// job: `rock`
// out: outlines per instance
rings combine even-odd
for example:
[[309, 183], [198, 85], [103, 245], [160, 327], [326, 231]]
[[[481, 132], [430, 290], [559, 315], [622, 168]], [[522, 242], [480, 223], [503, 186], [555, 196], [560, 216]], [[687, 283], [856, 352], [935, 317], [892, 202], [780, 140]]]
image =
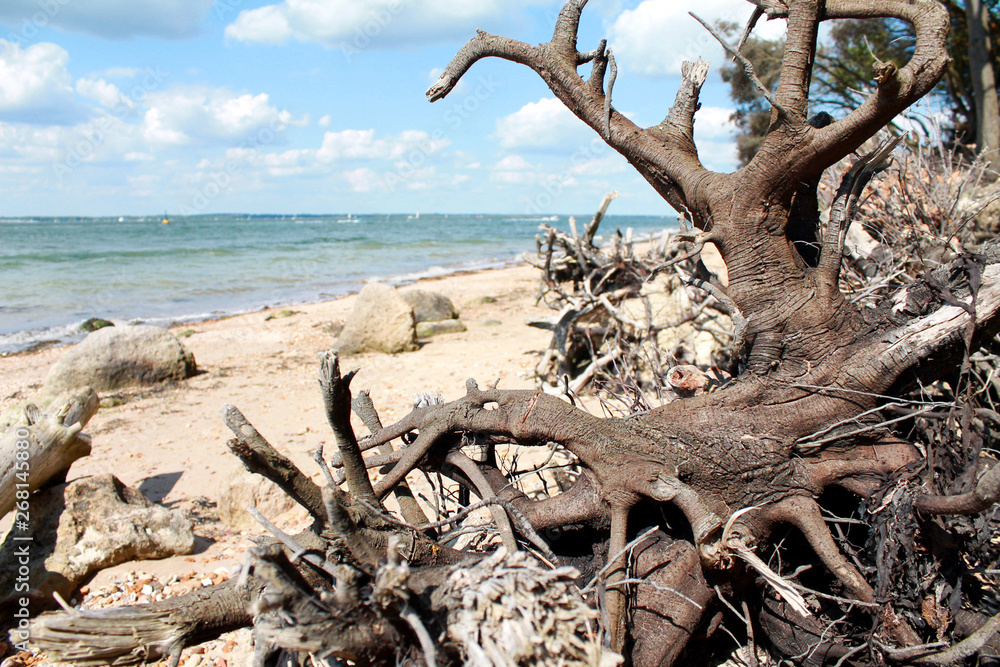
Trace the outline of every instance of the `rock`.
[[429, 291], [416, 289], [401, 293], [401, 295], [413, 309], [415, 323], [440, 321], [458, 319], [458, 314], [452, 301], [447, 297], [441, 294]]
[[[18, 597], [28, 597], [33, 610], [54, 606], [52, 595], [55, 591], [66, 598], [90, 575], [100, 570], [129, 561], [162, 558], [193, 553], [194, 545], [193, 525], [184, 513], [153, 504], [137, 490], [126, 486], [110, 473], [47, 488], [30, 498], [30, 542], [19, 540], [26, 532], [13, 528], [0, 548], [0, 589], [4, 597], [0, 602], [0, 608], [20, 606]], [[19, 591], [15, 586], [24, 555], [28, 556], [28, 591]]]
[[441, 334], [456, 333], [463, 332], [467, 330], [466, 326], [458, 319], [448, 319], [441, 321], [432, 321], [418, 322], [416, 326], [416, 334], [418, 338], [427, 338]]
[[282, 515], [301, 507], [271, 481], [257, 474], [253, 474], [243, 469], [237, 469], [227, 477], [223, 484], [221, 494], [218, 501], [218, 510], [220, 521], [229, 528], [238, 531], [255, 529], [261, 526], [245, 509], [252, 506], [273, 522]]
[[265, 317], [265, 321], [268, 321], [276, 319], [282, 319], [294, 316], [303, 312], [299, 311], [287, 309], [284, 309], [279, 311], [273, 312], [269, 314]]
[[157, 384], [164, 381], [185, 379], [196, 373], [196, 364], [193, 356], [173, 334], [160, 327], [142, 325], [103, 328], [88, 335], [81, 343], [70, 349], [52, 366], [45, 381], [43, 393], [50, 395], [89, 385], [98, 391], [109, 391], [129, 386]]
[[95, 318], [90, 318], [83, 322], [79, 327], [80, 331], [89, 333], [97, 330], [103, 328], [115, 326], [113, 322], [100, 318], [93, 317]]
[[338, 352], [343, 355], [358, 354], [366, 352], [380, 352], [392, 354], [415, 350], [416, 346], [413, 312], [409, 304], [390, 286], [378, 283], [368, 283], [358, 296], [352, 313], [345, 325], [335, 345]]

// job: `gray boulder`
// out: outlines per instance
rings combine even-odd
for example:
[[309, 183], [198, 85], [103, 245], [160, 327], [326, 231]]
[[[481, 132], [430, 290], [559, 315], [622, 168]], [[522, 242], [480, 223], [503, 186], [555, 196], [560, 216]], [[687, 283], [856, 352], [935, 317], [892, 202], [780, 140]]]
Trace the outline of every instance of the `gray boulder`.
[[452, 301], [447, 297], [438, 293], [417, 289], [403, 292], [402, 296], [413, 309], [415, 323], [428, 322], [436, 322], [446, 320], [458, 319], [458, 314]]
[[162, 558], [193, 553], [194, 546], [193, 525], [184, 513], [153, 504], [137, 490], [126, 486], [110, 473], [81, 479], [43, 490], [30, 498], [30, 542], [17, 539], [24, 533], [15, 525], [0, 548], [0, 590], [4, 591], [0, 609], [15, 604], [19, 595], [15, 586], [22, 565], [28, 565], [30, 588], [25, 592], [33, 609], [53, 606], [53, 591], [67, 598], [83, 581], [97, 571], [128, 561]]
[[415, 350], [416, 346], [413, 312], [410, 306], [393, 287], [378, 283], [367, 284], [357, 298], [353, 311], [339, 337], [335, 346], [340, 355], [358, 354], [368, 352], [379, 352], [391, 354]]
[[197, 369], [194, 357], [172, 333], [160, 327], [142, 325], [103, 328], [89, 334], [81, 343], [70, 349], [52, 366], [45, 381], [44, 394], [52, 395], [88, 385], [98, 391], [110, 391], [129, 386], [150, 385], [171, 380], [183, 380], [193, 375]]

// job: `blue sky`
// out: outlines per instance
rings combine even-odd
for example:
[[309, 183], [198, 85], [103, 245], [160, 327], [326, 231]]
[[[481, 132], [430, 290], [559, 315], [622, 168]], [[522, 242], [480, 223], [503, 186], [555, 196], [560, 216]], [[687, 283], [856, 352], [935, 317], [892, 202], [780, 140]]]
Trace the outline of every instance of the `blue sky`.
[[[591, 211], [609, 189], [622, 193], [614, 211], [624, 214], [666, 214], [669, 208], [633, 170], [558, 102], [533, 72], [519, 65], [495, 60], [481, 61], [449, 97], [432, 105], [423, 95], [458, 48], [480, 28], [534, 43], [547, 41], [561, 2], [526, 0], [4, 0], [0, 8], [0, 215], [127, 215], [238, 212], [258, 213], [397, 212], [567, 213]], [[615, 87], [615, 107], [643, 126], [659, 123], [673, 102], [681, 60], [702, 57], [714, 63], [695, 124], [701, 159], [710, 168], [730, 172], [735, 166], [728, 93], [717, 72], [724, 53], [686, 12], [692, 9], [705, 19], [744, 21], [752, 6], [740, 0], [590, 0], [581, 29], [580, 49], [589, 50], [607, 36], [621, 69]], [[780, 34], [783, 25], [767, 24], [764, 35]]]

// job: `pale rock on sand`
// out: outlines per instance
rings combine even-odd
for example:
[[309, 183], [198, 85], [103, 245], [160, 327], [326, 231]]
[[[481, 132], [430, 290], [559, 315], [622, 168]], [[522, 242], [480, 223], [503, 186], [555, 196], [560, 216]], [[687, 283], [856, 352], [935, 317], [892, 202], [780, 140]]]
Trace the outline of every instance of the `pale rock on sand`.
[[401, 292], [401, 296], [409, 303], [413, 311], [415, 323], [419, 324], [423, 322], [435, 322], [458, 319], [458, 313], [452, 301], [447, 297], [438, 293], [420, 289], [416, 289]]
[[272, 482], [259, 474], [251, 473], [242, 468], [233, 470], [223, 482], [218, 503], [219, 520], [230, 529], [251, 531], [259, 526], [247, 508], [254, 508], [266, 517], [283, 516], [296, 510], [300, 512], [304, 521], [306, 517], [306, 511], [298, 506], [293, 499]]
[[467, 328], [459, 319], [447, 319], [439, 321], [428, 321], [416, 323], [416, 336], [421, 339], [443, 334], [459, 333], [467, 330]]
[[381, 352], [391, 354], [412, 351], [416, 348], [413, 311], [410, 306], [393, 287], [378, 283], [368, 283], [358, 296], [352, 313], [335, 346], [341, 355], [351, 355], [369, 352]]
[[159, 327], [142, 325], [120, 327], [116, 326], [99, 329], [91, 333], [79, 344], [67, 350], [50, 370], [44, 384], [44, 393], [52, 395], [89, 385], [98, 392], [114, 390], [129, 386], [150, 385], [172, 380], [184, 380], [196, 372], [195, 358], [171, 332]]

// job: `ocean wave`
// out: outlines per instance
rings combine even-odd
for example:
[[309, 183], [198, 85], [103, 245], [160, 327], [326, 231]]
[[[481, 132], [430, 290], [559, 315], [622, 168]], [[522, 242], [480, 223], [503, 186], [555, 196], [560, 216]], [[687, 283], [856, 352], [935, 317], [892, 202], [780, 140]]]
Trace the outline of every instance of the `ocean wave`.
[[0, 354], [7, 354], [35, 349], [52, 345], [61, 345], [81, 340], [86, 334], [80, 330], [83, 320], [79, 320], [72, 323], [37, 329], [19, 331], [7, 334], [0, 334]]

